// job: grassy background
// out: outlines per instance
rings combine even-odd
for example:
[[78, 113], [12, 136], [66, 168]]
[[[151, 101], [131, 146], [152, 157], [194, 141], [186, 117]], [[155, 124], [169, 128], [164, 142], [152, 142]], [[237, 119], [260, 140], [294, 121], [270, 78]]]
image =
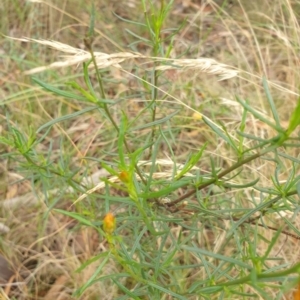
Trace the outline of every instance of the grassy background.
[[[3, 286], [0, 293], [6, 299], [74, 299], [73, 292], [82, 287], [97, 270], [98, 264], [91, 264], [79, 273], [75, 272], [84, 262], [109, 248], [107, 241], [92, 227], [86, 227], [69, 217], [49, 210], [53, 207], [77, 212], [89, 219], [100, 223], [108, 209], [116, 211], [118, 222], [117, 232], [129, 247], [133, 247], [133, 241], [138, 241], [152, 264], [163, 241], [146, 235], [142, 225], [135, 225], [140, 221], [126, 196], [119, 191], [105, 187], [70, 209], [71, 204], [83, 193], [78, 185], [70, 192], [70, 177], [78, 182], [94, 174], [95, 183], [102, 174], [101, 162], [114, 162], [118, 153], [118, 137], [107, 117], [96, 110], [75, 118], [58, 123], [52, 127], [44, 140], [36, 145], [34, 156], [37, 162], [46, 163], [62, 176], [40, 169], [29, 163], [11, 147], [0, 143], [0, 192], [1, 208], [0, 221], [11, 230], [1, 235], [1, 251], [16, 271], [16, 285]], [[208, 57], [239, 69], [241, 75], [230, 80], [218, 81], [216, 76], [204, 72], [168, 70], [162, 74], [158, 87], [186, 104], [186, 108], [170, 97], [158, 102], [157, 118], [165, 117], [177, 107], [181, 110], [164, 128], [167, 142], [159, 144], [157, 159], [172, 159], [179, 163], [184, 163], [188, 155], [208, 142], [207, 148], [197, 167], [202, 174], [210, 174], [212, 157], [217, 169], [229, 167], [236, 161], [236, 154], [206, 126], [203, 121], [196, 118], [192, 109], [199, 111], [215, 122], [222, 122], [230, 133], [234, 134], [239, 127], [243, 108], [234, 100], [237, 94], [267, 118], [273, 118], [261, 83], [263, 75], [269, 80], [271, 92], [283, 127], [287, 127], [290, 114], [296, 105], [299, 79], [299, 2], [290, 0], [266, 1], [195, 1], [175, 1], [163, 28], [174, 28], [186, 23], [175, 38], [171, 56], [187, 58]], [[91, 1], [67, 0], [39, 3], [17, 0], [3, 0], [0, 9], [1, 17], [0, 30], [2, 34], [0, 50], [0, 136], [9, 136], [12, 126], [19, 129], [25, 138], [47, 122], [85, 108], [87, 103], [62, 98], [39, 88], [24, 71], [59, 60], [61, 53], [36, 43], [27, 43], [10, 39], [25, 37], [59, 41], [77, 48], [84, 48], [83, 39], [89, 26]], [[163, 246], [170, 251], [182, 238], [188, 246], [190, 241], [211, 252], [246, 261], [252, 256], [251, 250], [259, 257], [272, 245], [265, 268], [275, 271], [277, 266], [289, 266], [299, 261], [298, 240], [282, 235], [272, 244], [276, 232], [249, 224], [236, 231], [232, 239], [227, 239], [226, 232], [233, 222], [203, 215], [201, 219], [191, 217], [198, 202], [192, 198], [186, 210], [173, 215], [181, 221], [164, 222], [163, 228], [168, 225], [172, 232]], [[133, 22], [144, 23], [142, 2], [135, 0], [122, 1], [96, 1], [94, 50], [106, 53], [133, 51], [146, 55], [152, 55], [151, 48], [129, 32], [147, 38], [150, 32]], [[113, 116], [119, 123], [122, 109], [131, 120], [142, 110], [151, 92], [130, 74], [142, 77], [148, 65], [143, 62], [130, 60], [121, 65], [128, 73], [112, 68], [102, 70], [106, 95], [117, 103], [112, 109]], [[190, 293], [190, 287], [205, 279], [212, 265], [218, 265], [215, 260], [204, 260], [191, 251], [185, 250], [174, 256], [174, 264], [168, 270], [168, 285], [178, 285], [185, 299], [201, 299], [200, 295]], [[236, 212], [252, 208], [261, 194], [252, 188], [223, 190], [216, 187], [203, 191], [205, 208], [218, 213]], [[272, 187], [272, 178], [278, 164], [271, 160], [259, 159], [243, 167], [243, 172], [233, 179], [236, 185], [260, 178], [259, 187]], [[283, 278], [275, 287], [269, 284], [262, 285], [260, 293], [251, 286], [243, 287], [244, 295], [223, 294], [222, 299], [249, 299], [250, 295], [258, 299], [288, 299], [288, 292], [281, 284], [286, 282]], [[81, 66], [72, 66], [48, 71], [35, 75], [38, 79], [60, 86], [72, 80], [83, 83]], [[79, 299], [120, 299], [127, 293], [107, 279], [89, 286]], [[287, 224], [291, 231], [298, 233], [299, 225], [296, 216], [299, 207], [295, 200], [293, 205], [287, 204], [283, 209], [290, 213], [289, 223], [274, 212], [263, 221], [277, 228]], [[273, 129], [250, 115], [246, 123], [247, 132], [265, 139], [274, 135]], [[141, 147], [149, 137], [149, 129], [142, 129], [130, 136], [131, 148]], [[282, 159], [278, 176], [283, 184], [292, 170], [292, 161]], [[101, 276], [123, 272], [118, 262], [113, 260], [101, 270]], [[141, 292], [140, 299], [174, 299], [165, 293], [149, 292], [149, 297]], [[120, 283], [132, 291], [140, 285], [134, 278], [121, 278]], [[173, 171], [164, 161], [155, 173], [165, 175]], [[150, 122], [150, 116], [145, 113], [138, 118], [136, 126]], [[282, 151], [295, 158], [299, 157], [299, 147]], [[158, 210], [155, 215], [162, 219], [169, 216], [169, 212]], [[134, 261], [142, 260], [137, 251], [133, 256]], [[186, 189], [179, 189], [176, 193], [181, 196]], [[234, 272], [231, 268], [229, 278], [234, 278]], [[206, 299], [219, 299], [217, 294]], [[299, 163], [295, 171], [299, 173]], [[124, 22], [121, 18], [133, 21]]]

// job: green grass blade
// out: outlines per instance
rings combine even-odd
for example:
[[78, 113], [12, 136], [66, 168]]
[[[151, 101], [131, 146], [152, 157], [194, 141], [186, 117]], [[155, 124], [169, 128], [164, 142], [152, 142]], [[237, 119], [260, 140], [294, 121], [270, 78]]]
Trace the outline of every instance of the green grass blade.
[[235, 144], [232, 140], [232, 139], [228, 137], [226, 133], [220, 128], [217, 126], [207, 118], [204, 116], [203, 115], [203, 119], [206, 124], [220, 137], [224, 140], [236, 151], [238, 150], [236, 145]]
[[77, 269], [76, 270], [75, 272], [78, 273], [85, 269], [86, 267], [95, 262], [108, 255], [108, 252], [106, 251], [104, 252], [103, 252], [91, 258], [86, 261]]
[[121, 119], [121, 123], [119, 127], [118, 147], [119, 158], [120, 162], [120, 167], [124, 170], [126, 170], [125, 154], [124, 152], [125, 148], [124, 144], [125, 136], [127, 130], [128, 124], [128, 120], [126, 115], [124, 114], [126, 113], [122, 113]]
[[224, 183], [223, 186], [227, 188], [232, 188], [237, 189], [242, 188], [246, 188], [254, 186], [260, 179], [261, 178], [258, 178], [248, 183], [242, 184], [239, 185], [239, 184]]
[[130, 296], [130, 299], [140, 300], [141, 299], [137, 296], [122, 284], [118, 281], [113, 278], [112, 279], [112, 280], [120, 289], [121, 290], [128, 296]]
[[232, 257], [225, 256], [217, 253], [214, 253], [198, 247], [192, 247], [183, 245], [181, 248], [187, 251], [194, 252], [192, 253], [197, 253], [211, 257], [215, 258], [216, 259], [224, 261], [228, 263], [235, 264], [233, 265], [239, 266], [244, 269], [251, 270], [253, 267], [243, 262]]
[[253, 107], [249, 105], [245, 102], [243, 101], [238, 97], [236, 97], [237, 101], [247, 110], [254, 116], [258, 119], [264, 123], [268, 125], [272, 128], [279, 132], [281, 132], [283, 131], [280, 125], [279, 128], [277, 125], [273, 123], [256, 111]]
[[299, 97], [297, 105], [292, 114], [290, 118], [289, 126], [288, 127], [287, 132], [286, 132], [288, 136], [296, 129], [296, 127], [300, 125], [300, 99]]
[[143, 125], [135, 127], [130, 129], [130, 131], [134, 131], [143, 129], [159, 125], [164, 123], [169, 120], [179, 112], [179, 110], [176, 110], [176, 111], [165, 117]]
[[275, 123], [278, 128], [281, 128], [281, 126], [279, 118], [276, 107], [270, 92], [266, 78], [264, 76], [263, 81], [263, 85], [265, 93], [266, 93], [267, 99], [269, 103], [273, 116]]
[[163, 188], [158, 191], [149, 192], [147, 193], [143, 193], [139, 194], [139, 197], [144, 198], [155, 198], [164, 197], [166, 196], [175, 190], [176, 190], [181, 187], [185, 186], [190, 182], [186, 180], [183, 181], [181, 181], [172, 183], [172, 185], [166, 188]]
[[162, 291], [162, 292], [172, 296], [176, 298], [174, 299], [187, 300], [187, 298], [180, 295], [159, 285], [150, 281], [149, 281], [146, 283], [154, 288], [159, 290]]
[[299, 181], [296, 186], [297, 193], [300, 200], [300, 181]]
[[177, 180], [183, 176], [188, 172], [198, 163], [201, 158], [204, 151], [208, 143], [206, 142], [196, 154], [193, 154], [189, 161], [185, 164], [182, 170], [175, 176], [175, 180]]
[[61, 96], [65, 98], [69, 98], [74, 99], [80, 101], [86, 101], [85, 97], [83, 97], [73, 93], [59, 89], [38, 79], [34, 77], [31, 79], [36, 83], [42, 87], [46, 90], [55, 94], [56, 95]]
[[107, 255], [100, 264], [96, 270], [93, 274], [82, 287], [75, 292], [75, 295], [82, 295], [87, 288], [92, 285], [97, 276], [99, 275], [103, 268], [105, 266], [109, 259], [110, 255]]
[[130, 30], [129, 29], [125, 29], [125, 31], [129, 33], [131, 35], [136, 38], [140, 41], [142, 41], [148, 44], [149, 42], [150, 44], [150, 40], [148, 40], [136, 34]]
[[146, 27], [146, 25], [140, 22], [133, 21], [122, 17], [116, 13], [117, 12], [112, 11], [113, 15], [114, 15], [119, 19], [125, 22], [126, 23], [127, 23], [139, 26], [140, 27]]
[[78, 221], [82, 224], [91, 227], [95, 227], [93, 223], [87, 219], [83, 217], [82, 216], [82, 215], [72, 212], [65, 211], [65, 210], [58, 209], [54, 209], [52, 210], [62, 214], [70, 217]]
[[53, 125], [61, 122], [64, 121], [77, 117], [83, 114], [94, 110], [99, 108], [96, 106], [92, 106], [94, 107], [88, 107], [84, 109], [71, 114], [65, 115], [61, 117], [57, 118], [46, 123], [37, 129], [36, 133], [38, 133], [42, 131], [44, 129], [48, 127], [53, 126]]
[[90, 79], [89, 74], [88, 68], [89, 64], [93, 61], [90, 60], [88, 63], [84, 63], [83, 66], [84, 77], [85, 83], [88, 88], [90, 92], [93, 96], [95, 98], [97, 98], [96, 94]]
[[92, 2], [92, 4], [90, 12], [90, 20], [88, 33], [88, 37], [93, 37], [94, 35], [95, 19], [95, 13], [96, 9], [95, 8], [94, 2]]

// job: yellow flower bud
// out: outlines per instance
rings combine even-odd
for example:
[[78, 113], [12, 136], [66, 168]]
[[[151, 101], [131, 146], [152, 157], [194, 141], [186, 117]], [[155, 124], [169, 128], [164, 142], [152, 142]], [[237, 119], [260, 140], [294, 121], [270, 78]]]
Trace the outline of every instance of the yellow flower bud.
[[116, 220], [113, 214], [109, 212], [110, 213], [107, 213], [103, 220], [103, 230], [108, 234], [112, 234], [116, 227]]
[[294, 296], [293, 294], [294, 298], [292, 299], [296, 300], [299, 300], [300, 298], [300, 283], [299, 283], [296, 291], [294, 291]]
[[121, 171], [119, 174], [119, 178], [122, 182], [127, 183], [129, 182], [129, 173], [126, 171]]

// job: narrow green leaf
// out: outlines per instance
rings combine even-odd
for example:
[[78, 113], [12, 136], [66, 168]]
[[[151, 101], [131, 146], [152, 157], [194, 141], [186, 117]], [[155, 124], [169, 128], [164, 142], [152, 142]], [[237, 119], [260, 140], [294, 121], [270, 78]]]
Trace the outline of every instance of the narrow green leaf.
[[232, 188], [237, 189], [242, 188], [246, 188], [254, 186], [260, 179], [261, 178], [258, 178], [248, 183], [237, 185], [239, 184], [224, 183], [223, 186], [227, 188]]
[[60, 96], [67, 98], [75, 99], [79, 101], [86, 101], [85, 97], [83, 97], [73, 93], [59, 89], [38, 79], [34, 77], [33, 76], [32, 80], [39, 85], [48, 91]]
[[235, 150], [237, 150], [237, 148], [235, 144], [233, 142], [226, 134], [222, 129], [218, 127], [207, 118], [204, 116], [203, 115], [203, 119], [206, 124], [220, 137], [224, 140]]
[[127, 187], [124, 187], [118, 184], [113, 182], [108, 179], [104, 178], [100, 179], [108, 186], [110, 186], [116, 189], [117, 190], [121, 191], [128, 192], [128, 191]]
[[253, 267], [245, 263], [240, 260], [235, 259], [231, 257], [225, 256], [217, 253], [211, 252], [201, 248], [196, 247], [192, 247], [183, 245], [182, 247], [181, 245], [181, 249], [195, 253], [198, 253], [204, 255], [220, 260], [239, 266], [244, 269], [252, 270]]
[[42, 132], [41, 131], [44, 129], [55, 124], [69, 119], [74, 118], [83, 114], [99, 108], [100, 107], [94, 106], [92, 107], [88, 107], [84, 109], [71, 114], [70, 114], [57, 118], [46, 123], [37, 129], [36, 133]]
[[287, 224], [290, 230], [291, 230], [298, 236], [300, 236], [300, 232], [299, 229], [296, 228], [294, 224], [292, 224], [292, 223], [289, 219], [284, 217], [283, 219]]
[[147, 145], [143, 145], [145, 146], [137, 149], [133, 152], [129, 154], [130, 160], [133, 164], [134, 165], [138, 163], [139, 157], [142, 153], [144, 153], [145, 150], [148, 149], [151, 144], [145, 144]]
[[135, 127], [130, 129], [130, 131], [134, 131], [143, 129], [159, 125], [160, 124], [164, 123], [169, 120], [179, 112], [179, 110], [176, 110], [176, 111], [165, 117], [143, 125]]
[[150, 281], [147, 281], [147, 284], [165, 293], [166, 294], [170, 295], [176, 298], [173, 299], [177, 299], [186, 300], [187, 298], [180, 295], [159, 285]]
[[142, 23], [130, 20], [122, 17], [116, 13], [112, 11], [113, 15], [114, 15], [119, 19], [127, 23], [137, 25], [139, 27], [146, 27], [146, 25]]
[[98, 102], [97, 98], [93, 97], [95, 96], [89, 93], [78, 84], [75, 82], [68, 82], [67, 85], [68, 85], [80, 92], [85, 98], [87, 100], [90, 102], [94, 103], [98, 103]]
[[275, 245], [282, 231], [283, 227], [281, 226], [276, 232], [274, 236], [268, 246], [266, 251], [261, 260], [262, 264], [267, 260], [268, 260], [270, 252], [274, 249], [274, 245]]
[[[154, 145], [152, 144], [154, 147], [152, 147], [152, 152], [151, 163], [149, 172], [147, 180], [147, 184], [144, 190], [144, 191], [146, 195], [149, 191], [151, 186], [152, 186], [153, 176], [157, 168], [156, 160], [158, 156], [159, 152], [161, 148], [161, 142], [163, 135], [163, 134], [160, 136], [158, 136], [154, 143]], [[160, 130], [161, 132], [161, 127]], [[167, 142], [166, 143], [168, 146]]]
[[85, 269], [86, 267], [95, 262], [108, 255], [108, 251], [104, 251], [106, 252], [101, 252], [101, 253], [84, 262], [79, 268], [74, 271], [77, 273], [78, 273]]
[[232, 224], [232, 226], [228, 232], [227, 235], [228, 237], [231, 236], [238, 227], [253, 215], [257, 212], [262, 211], [264, 208], [269, 207], [274, 203], [278, 201], [279, 198], [281, 198], [281, 196], [278, 196], [268, 201], [266, 201], [260, 204], [256, 207], [248, 212], [241, 218], [239, 220]]
[[136, 34], [130, 30], [129, 29], [125, 29], [126, 33], [127, 32], [134, 37], [141, 41], [146, 42], [144, 43], [148, 43], [151, 41], [149, 40], [144, 38]]
[[264, 76], [263, 80], [263, 84], [264, 90], [266, 94], [268, 102], [269, 102], [270, 108], [271, 108], [275, 123], [278, 128], [281, 128], [279, 117], [277, 112], [276, 107], [270, 92], [266, 78]]
[[274, 195], [278, 196], [279, 194], [280, 193], [276, 190], [270, 188], [266, 188], [258, 187], [256, 185], [255, 189], [263, 193], [269, 194], [270, 195]]
[[125, 136], [127, 129], [128, 125], [128, 121], [127, 117], [124, 112], [122, 112], [121, 121], [121, 123], [119, 127], [118, 146], [118, 149], [120, 164], [122, 168], [126, 169], [125, 155], [124, 152], [125, 147], [124, 144]]
[[87, 288], [93, 284], [93, 282], [100, 273], [101, 272], [103, 268], [106, 264], [110, 256], [108, 254], [103, 260], [98, 267], [94, 272], [92, 275], [82, 287], [75, 292], [76, 295], [82, 295], [82, 294]]
[[164, 197], [166, 196], [175, 190], [176, 190], [181, 187], [186, 186], [190, 182], [186, 180], [184, 181], [174, 182], [172, 185], [166, 188], [160, 189], [159, 191], [155, 191], [146, 193], [142, 193], [138, 195], [139, 197], [144, 198], [155, 198]]
[[[257, 274], [257, 279], [260, 281], [280, 281], [282, 277], [282, 279], [286, 279], [286, 276], [293, 274], [297, 274], [299, 273], [300, 263], [297, 264], [288, 269], [284, 269], [283, 271], [273, 272], [274, 273], [269, 272], [261, 273], [262, 274]], [[250, 274], [246, 276], [241, 278], [230, 281], [223, 282], [217, 283], [216, 287], [217, 286], [230, 286], [242, 284], [250, 283], [251, 278]]]
[[72, 212], [65, 211], [65, 210], [58, 209], [54, 209], [52, 210], [62, 214], [70, 217], [78, 221], [82, 224], [90, 227], [95, 227], [92, 222], [91, 222], [88, 220], [84, 218], [80, 215], [76, 213]]
[[289, 173], [285, 183], [284, 183], [282, 188], [285, 193], [289, 192], [289, 190], [293, 188], [295, 185], [295, 183], [299, 181], [300, 177], [300, 175], [295, 177], [296, 172], [295, 167], [294, 163]]
[[89, 64], [93, 61], [91, 60], [87, 63], [83, 63], [84, 80], [85, 80], [86, 85], [88, 88], [90, 92], [93, 96], [94, 98], [98, 98], [97, 97], [90, 79], [89, 74], [88, 68]]
[[102, 161], [101, 166], [112, 175], [117, 176], [120, 174], [117, 172], [107, 164], [103, 162]]
[[94, 30], [95, 18], [95, 14], [96, 8], [95, 10], [94, 0], [92, 3], [90, 17], [90, 21], [88, 35], [89, 37], [93, 37], [94, 35]]
[[0, 136], [0, 144], [3, 144], [8, 145], [12, 147], [14, 146], [14, 145], [13, 141], [12, 141], [8, 139], [3, 136]]
[[102, 276], [97, 278], [98, 279], [96, 279], [91, 283], [93, 284], [100, 281], [104, 281], [108, 279], [121, 278], [127, 278], [131, 276], [127, 273], [112, 273], [114, 274], [104, 275], [102, 273]]
[[254, 108], [245, 102], [243, 101], [238, 97], [236, 97], [237, 100], [241, 105], [258, 119], [264, 123], [268, 125], [272, 128], [279, 132], [282, 132], [282, 128], [277, 126], [277, 125], [273, 123], [266, 118], [255, 110]]
[[204, 287], [200, 289], [202, 290], [198, 291], [202, 294], [201, 295], [205, 294], [203, 295], [211, 294], [215, 294], [220, 291], [223, 290], [223, 287], [217, 286], [212, 286], [210, 287]]
[[196, 154], [193, 154], [189, 161], [185, 164], [182, 170], [175, 176], [175, 180], [177, 180], [183, 176], [193, 168], [199, 161], [202, 156], [203, 152], [205, 149], [207, 145], [207, 141]]
[[[35, 143], [36, 145], [41, 144], [48, 135], [51, 129], [50, 125], [46, 131], [45, 129], [45, 131], [40, 137], [39, 135], [39, 139], [37, 139]], [[50, 156], [52, 152], [52, 151], [49, 152], [48, 150], [48, 157], [50, 157]], [[51, 144], [53, 141], [54, 140], [51, 140]], [[36, 136], [38, 132], [37, 130], [36, 134]]]
[[138, 297], [123, 285], [122, 285], [120, 281], [116, 280], [113, 278], [112, 277], [112, 281], [118, 286], [120, 290], [124, 292], [127, 296], [130, 296], [130, 299], [140, 300], [140, 298]]
[[[167, 256], [164, 261], [162, 265], [163, 265], [164, 268], [170, 267], [171, 263], [173, 265], [172, 263], [174, 259], [174, 257], [177, 253], [178, 250], [175, 247], [174, 249], [166, 254]], [[179, 219], [179, 221], [183, 221], [181, 220]]]
[[266, 139], [256, 136], [252, 135], [253, 134], [249, 134], [239, 131], [237, 131], [237, 134], [245, 138], [258, 141], [260, 142], [264, 142], [266, 143], [269, 141], [266, 141]]
[[245, 109], [244, 108], [241, 122], [239, 129], [240, 127], [240, 134], [241, 132], [240, 136], [239, 147], [239, 152], [240, 154], [243, 153], [244, 143], [244, 136], [243, 136], [245, 128], [246, 128], [247, 112], [249, 112]]
[[300, 97], [298, 100], [298, 103], [292, 114], [290, 118], [290, 120], [288, 128], [286, 132], [288, 136], [296, 129], [296, 127], [300, 125]]

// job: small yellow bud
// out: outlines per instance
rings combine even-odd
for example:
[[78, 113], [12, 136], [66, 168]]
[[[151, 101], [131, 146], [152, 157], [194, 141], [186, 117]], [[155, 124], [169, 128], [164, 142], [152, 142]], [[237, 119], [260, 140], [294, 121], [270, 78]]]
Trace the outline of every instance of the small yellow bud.
[[299, 283], [296, 291], [294, 291], [294, 296], [293, 294], [294, 298], [292, 299], [296, 300], [299, 300], [300, 298], [300, 285]]
[[197, 112], [194, 112], [192, 116], [193, 120], [198, 121], [198, 120], [202, 120], [202, 118], [203, 118], [201, 113]]
[[129, 182], [129, 175], [127, 171], [121, 171], [119, 174], [119, 178], [122, 182], [127, 183]]
[[103, 220], [103, 230], [108, 234], [112, 234], [116, 227], [116, 220], [113, 214], [109, 212], [110, 213], [107, 213]]

